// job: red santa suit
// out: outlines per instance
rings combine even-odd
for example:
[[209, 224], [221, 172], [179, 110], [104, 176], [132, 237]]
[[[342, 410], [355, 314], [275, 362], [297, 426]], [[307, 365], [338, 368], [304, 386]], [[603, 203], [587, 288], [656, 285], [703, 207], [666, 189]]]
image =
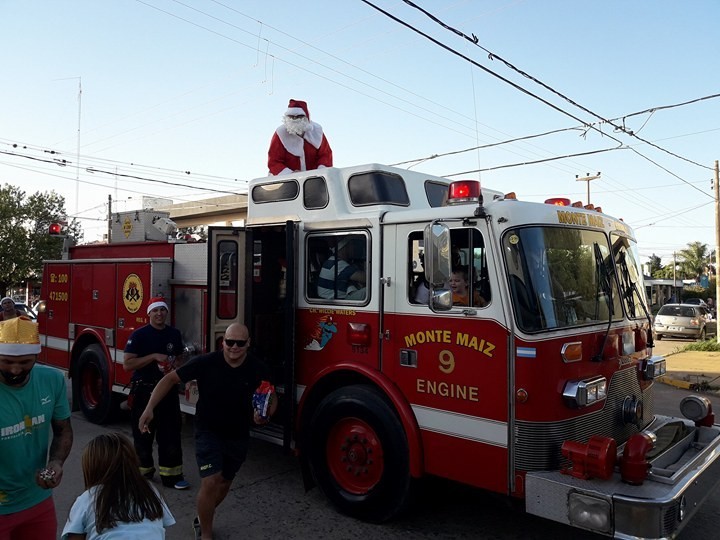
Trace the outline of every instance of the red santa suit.
[[285, 115], [305, 115], [308, 120], [308, 127], [301, 136], [288, 132], [284, 124], [278, 127], [271, 140], [268, 156], [268, 166], [271, 176], [296, 171], [312, 170], [333, 165], [332, 151], [320, 125], [309, 120], [306, 103], [302, 101], [290, 100], [289, 108]]

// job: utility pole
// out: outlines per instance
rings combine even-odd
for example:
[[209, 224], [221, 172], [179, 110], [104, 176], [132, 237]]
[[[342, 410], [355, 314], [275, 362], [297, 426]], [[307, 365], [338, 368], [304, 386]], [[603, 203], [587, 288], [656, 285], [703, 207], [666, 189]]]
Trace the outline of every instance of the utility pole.
[[[716, 319], [719, 312], [717, 303], [720, 298], [720, 280], [718, 274], [718, 267], [720, 264], [720, 196], [719, 198], [720, 189], [719, 185], [720, 177], [719, 163], [717, 159], [715, 162], [714, 179], [715, 218], [715, 240], [716, 244], [715, 249], [715, 265], [716, 295], [715, 301]], [[716, 333], [716, 337], [717, 343], [720, 343], [720, 334]]]
[[588, 172], [585, 177], [581, 177], [578, 175], [576, 175], [576, 181], [583, 181], [587, 182], [587, 204], [590, 205], [590, 181], [601, 178], [600, 177], [602, 173], [598, 171], [596, 175], [591, 175]]
[[110, 193], [108, 196], [108, 222], [107, 239], [107, 243], [110, 244], [111, 242], [112, 220], [112, 196]]

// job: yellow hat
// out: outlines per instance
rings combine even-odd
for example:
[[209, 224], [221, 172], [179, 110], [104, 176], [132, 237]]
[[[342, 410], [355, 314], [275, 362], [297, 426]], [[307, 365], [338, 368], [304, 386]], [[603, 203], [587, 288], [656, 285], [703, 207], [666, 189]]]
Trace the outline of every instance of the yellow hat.
[[12, 319], [0, 322], [0, 355], [11, 356], [20, 356], [32, 354], [39, 354], [41, 350], [39, 338], [38, 325], [26, 317], [21, 316]]

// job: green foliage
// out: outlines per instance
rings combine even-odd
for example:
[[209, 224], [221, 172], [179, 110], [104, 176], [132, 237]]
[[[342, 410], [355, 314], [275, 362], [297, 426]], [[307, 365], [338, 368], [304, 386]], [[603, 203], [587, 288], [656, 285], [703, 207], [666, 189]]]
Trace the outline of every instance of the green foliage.
[[649, 273], [652, 277], [656, 277], [656, 273], [662, 270], [662, 265], [661, 258], [654, 254], [649, 257]]
[[708, 289], [705, 288], [698, 285], [694, 285], [685, 287], [682, 292], [682, 301], [687, 300], [693, 298], [699, 298], [705, 301], [709, 295]]
[[[15, 186], [7, 184], [0, 187], [0, 245], [0, 293], [4, 294], [8, 287], [21, 284], [28, 279], [39, 279], [42, 267], [42, 261], [46, 259], [60, 259], [62, 252], [63, 242], [61, 238], [48, 236], [50, 223], [61, 221], [66, 214], [64, 198], [54, 192], [39, 192], [27, 197], [24, 191]], [[81, 239], [82, 233], [79, 224], [74, 219], [68, 228], [70, 238]]]
[[[709, 249], [707, 245], [697, 241], [688, 243], [686, 248], [677, 252], [674, 261], [664, 266], [661, 265], [660, 258], [653, 254], [649, 259], [650, 267], [650, 276], [656, 279], [692, 279], [697, 278], [703, 274], [714, 272], [714, 253]], [[714, 291], [714, 282], [712, 287]]]
[[720, 345], [717, 340], [714, 336], [711, 338], [703, 341], [699, 341], [691, 343], [684, 347], [681, 351], [691, 351], [714, 352], [720, 352]]
[[681, 267], [682, 274], [688, 278], [694, 278], [701, 275], [710, 263], [710, 253], [706, 244], [697, 241], [689, 243], [687, 248], [678, 252], [678, 262]]

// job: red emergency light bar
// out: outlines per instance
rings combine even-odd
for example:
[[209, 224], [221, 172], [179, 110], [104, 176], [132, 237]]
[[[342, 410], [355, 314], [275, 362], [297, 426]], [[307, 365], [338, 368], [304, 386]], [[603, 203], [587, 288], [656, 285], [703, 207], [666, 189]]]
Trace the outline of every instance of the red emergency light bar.
[[559, 206], [570, 206], [571, 202], [569, 198], [556, 197], [554, 198], [550, 198], [544, 201], [547, 205], [548, 204]]
[[448, 187], [448, 205], [459, 204], [470, 202], [480, 202], [481, 196], [481, 187], [479, 181], [469, 180], [463, 180], [461, 181], [452, 182]]

